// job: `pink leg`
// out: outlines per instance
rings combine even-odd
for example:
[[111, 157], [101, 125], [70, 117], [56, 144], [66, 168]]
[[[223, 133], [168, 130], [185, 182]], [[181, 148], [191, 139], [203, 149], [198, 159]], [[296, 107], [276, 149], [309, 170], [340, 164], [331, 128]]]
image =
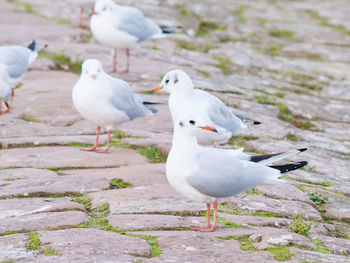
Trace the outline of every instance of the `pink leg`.
[[[6, 113], [10, 111], [10, 104], [9, 106], [8, 102], [4, 101], [6, 102], [4, 102], [7, 107], [7, 108], [8, 109], [3, 112]], [[0, 99], [0, 103], [1, 105], [1, 101]], [[1, 110], [0, 112], [1, 114]], [[1, 106], [0, 105], [0, 107], [1, 107]]]
[[81, 28], [83, 25], [84, 20], [83, 22], [84, 14], [84, 8], [82, 5], [80, 8], [80, 15], [79, 24]]
[[10, 102], [12, 105], [13, 98], [14, 100], [15, 92], [14, 94], [14, 89], [12, 89]]
[[126, 61], [127, 63], [126, 70], [123, 71], [123, 73], [128, 73], [129, 71], [129, 59], [130, 53], [128, 47], [126, 50]]
[[96, 149], [95, 151], [99, 153], [109, 153], [110, 141], [111, 132], [109, 129], [108, 134], [107, 140], [107, 144], [106, 148], [100, 149]]
[[192, 229], [193, 230], [197, 230], [210, 228], [211, 224], [210, 226], [210, 204], [208, 203], [206, 204], [207, 208], [207, 226], [203, 226], [191, 225]]
[[2, 102], [0, 98], [0, 114], [2, 114]]
[[82, 149], [80, 150], [87, 151], [95, 151], [97, 149], [99, 140], [100, 131], [101, 127], [99, 126], [97, 126], [97, 132], [96, 141], [94, 147], [87, 149]]
[[111, 73], [116, 73], [117, 71], [117, 51], [118, 50], [114, 49], [113, 60], [113, 69]]
[[203, 232], [214, 232], [217, 228], [217, 201], [215, 201], [213, 205], [214, 211], [214, 221], [213, 225], [205, 229], [201, 229], [198, 231]]

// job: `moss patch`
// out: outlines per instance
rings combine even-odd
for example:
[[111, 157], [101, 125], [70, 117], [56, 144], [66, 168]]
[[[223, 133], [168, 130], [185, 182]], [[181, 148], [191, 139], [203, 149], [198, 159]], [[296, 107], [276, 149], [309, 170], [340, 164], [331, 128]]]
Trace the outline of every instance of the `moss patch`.
[[240, 22], [247, 22], [248, 19], [247, 18], [245, 14], [247, 7], [248, 6], [240, 6], [234, 11], [234, 15], [238, 18]]
[[311, 227], [311, 223], [304, 219], [304, 217], [302, 213], [298, 213], [292, 220], [292, 222], [289, 227], [290, 231], [292, 231], [292, 232], [306, 236], [307, 236], [309, 232]]
[[269, 35], [274, 37], [285, 38], [289, 39], [293, 37], [294, 33], [293, 31], [285, 30], [271, 30], [270, 32], [269, 30]]
[[40, 51], [39, 58], [45, 58], [49, 59], [55, 63], [55, 67], [52, 69], [57, 70], [69, 71], [78, 74], [80, 74], [83, 61], [78, 59], [74, 62], [72, 62], [71, 58], [66, 55], [62, 52], [58, 53], [48, 53], [44, 51]]
[[22, 119], [25, 121], [30, 122], [37, 122], [39, 121], [35, 118], [37, 117], [27, 115], [23, 115]]
[[203, 70], [195, 69], [195, 71], [204, 77], [208, 78], [212, 77], [211, 76], [210, 72], [205, 71]]
[[322, 243], [319, 239], [316, 238], [309, 240], [317, 246], [317, 250], [316, 248], [314, 251], [326, 254], [331, 254], [331, 253]]
[[124, 180], [118, 179], [114, 179], [109, 182], [110, 186], [110, 189], [117, 189], [124, 188], [128, 188], [132, 187], [132, 185], [123, 181]]
[[16, 5], [21, 6], [24, 10], [25, 12], [30, 13], [34, 13], [33, 6], [29, 3], [25, 2], [23, 3], [19, 2], [15, 2]]
[[298, 128], [305, 130], [311, 130], [316, 126], [308, 120], [300, 116], [297, 116], [293, 115], [286, 105], [282, 104], [278, 104], [279, 112], [279, 116], [278, 116], [280, 120], [287, 122], [293, 125]]
[[257, 103], [262, 104], [272, 105], [276, 105], [276, 103], [275, 98], [271, 98], [273, 97], [266, 95], [263, 95], [259, 96], [255, 96], [255, 99]]
[[213, 60], [214, 59], [220, 63], [213, 65], [218, 68], [219, 68], [224, 75], [228, 75], [232, 74], [231, 68], [232, 64], [231, 60], [227, 57], [219, 56], [213, 56]]
[[254, 246], [249, 239], [249, 236], [245, 235], [246, 236], [233, 236], [217, 237], [218, 239], [229, 240], [236, 240], [240, 242], [241, 244], [241, 249], [247, 251], [257, 251], [257, 250]]
[[55, 21], [58, 22], [60, 24], [67, 25], [71, 23], [70, 20], [64, 19], [65, 18], [60, 18]]
[[47, 248], [42, 248], [41, 246], [40, 235], [36, 232], [30, 232], [27, 234], [29, 237], [26, 245], [26, 249], [29, 250], [40, 250], [40, 252], [47, 256], [54, 256], [59, 254], [55, 251], [51, 249]]
[[274, 255], [274, 259], [278, 261], [286, 261], [290, 259], [295, 254], [291, 254], [288, 247], [270, 247], [272, 248], [267, 248], [266, 250]]
[[218, 210], [225, 213], [237, 215], [257, 216], [262, 217], [282, 217], [274, 213], [266, 211], [260, 211], [252, 212], [244, 210], [241, 209], [235, 206], [228, 206], [227, 203], [223, 202], [225, 203], [218, 204]]

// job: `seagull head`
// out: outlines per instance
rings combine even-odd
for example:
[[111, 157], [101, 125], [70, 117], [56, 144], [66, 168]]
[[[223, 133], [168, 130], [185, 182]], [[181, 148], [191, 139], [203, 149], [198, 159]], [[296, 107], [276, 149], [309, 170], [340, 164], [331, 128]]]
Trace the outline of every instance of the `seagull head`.
[[113, 0], [97, 0], [95, 4], [93, 9], [91, 15], [97, 15], [104, 12], [111, 11], [111, 12], [116, 11], [117, 5]]
[[153, 94], [154, 93], [158, 91], [163, 90], [168, 93], [171, 93], [175, 91], [182, 91], [184, 92], [193, 90], [193, 84], [190, 78], [184, 71], [177, 69], [176, 70], [168, 71], [170, 72], [166, 73], [162, 80], [160, 85], [152, 90]]
[[178, 128], [179, 129], [183, 130], [186, 133], [193, 135], [198, 134], [196, 133], [200, 130], [202, 130], [210, 132], [217, 132], [217, 130], [213, 127], [209, 125], [208, 125], [204, 122], [200, 121], [197, 119], [193, 117], [187, 117], [182, 117], [178, 118], [177, 124]]
[[86, 59], [82, 65], [82, 71], [81, 75], [87, 78], [91, 78], [93, 80], [97, 80], [104, 71], [103, 71], [101, 63], [98, 60], [94, 59], [88, 59], [87, 61]]

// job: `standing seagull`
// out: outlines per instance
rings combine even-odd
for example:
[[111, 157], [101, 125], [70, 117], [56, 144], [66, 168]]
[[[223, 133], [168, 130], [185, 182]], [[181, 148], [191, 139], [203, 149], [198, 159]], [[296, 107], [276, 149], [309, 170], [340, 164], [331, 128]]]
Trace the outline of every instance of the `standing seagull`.
[[[282, 173], [294, 170], [302, 167], [308, 163], [306, 161], [277, 166], [271, 166], [269, 167], [264, 165], [284, 158], [288, 152], [279, 154], [259, 156], [250, 156], [242, 152], [242, 149], [234, 150], [230, 150], [202, 147], [198, 145], [196, 138], [197, 130], [216, 133], [216, 128], [198, 122], [192, 118], [179, 118], [178, 122], [175, 123], [172, 147], [167, 159], [166, 166], [166, 174], [169, 184], [178, 192], [190, 199], [199, 202], [207, 203], [207, 216], [208, 222], [207, 226], [192, 226], [193, 230], [205, 232], [215, 231], [217, 224], [217, 202], [225, 198], [231, 197], [267, 181], [277, 182]], [[210, 223], [210, 203], [213, 203], [214, 213], [214, 222], [212, 226]], [[289, 151], [297, 153], [304, 151], [305, 149]]]
[[154, 39], [166, 37], [166, 33], [170, 33], [168, 28], [161, 28], [151, 20], [144, 16], [142, 12], [135, 8], [126, 6], [118, 5], [112, 0], [98, 0], [95, 4], [90, 22], [90, 26], [93, 36], [102, 44], [112, 48], [113, 50], [113, 72], [117, 71], [116, 61], [117, 57], [117, 49], [125, 49], [127, 58], [127, 67], [125, 73], [129, 73], [129, 56], [130, 54], [129, 49], [137, 47], [138, 43], [148, 39]]
[[[10, 108], [9, 102], [11, 97], [11, 89], [7, 83], [4, 80], [2, 74], [3, 76], [3, 66], [4, 65], [0, 64], [0, 114], [4, 113], [9, 112]], [[7, 110], [3, 111], [2, 108], [2, 102], [3, 101], [7, 108]]]
[[[169, 100], [168, 102], [174, 125], [180, 115], [184, 112], [190, 112], [191, 114], [195, 114], [196, 118], [212, 126], [216, 127], [217, 131], [216, 133], [208, 133], [200, 129], [195, 130], [197, 139], [200, 144], [218, 144], [225, 143], [239, 130], [246, 127], [246, 122], [243, 116], [236, 116], [231, 111], [221, 100], [207, 92], [199, 89], [194, 89], [193, 84], [189, 76], [184, 71], [177, 69], [178, 70], [169, 71], [163, 78], [160, 86], [156, 87], [152, 92], [156, 92], [163, 89], [170, 94]], [[253, 124], [261, 124], [258, 122], [253, 122]]]
[[18, 46], [4, 46], [0, 47], [0, 63], [4, 65], [4, 81], [8, 83], [8, 84], [12, 89], [12, 99], [14, 96], [14, 89], [19, 83], [24, 75], [27, 71], [30, 64], [34, 62], [38, 55], [36, 48], [36, 42], [33, 40], [28, 47]]
[[[100, 62], [94, 59], [88, 59], [83, 63], [81, 76], [73, 88], [72, 97], [74, 106], [83, 117], [97, 125], [97, 136], [95, 146], [86, 150], [106, 153], [109, 151], [111, 130], [119, 123], [141, 117], [152, 115], [152, 113], [155, 111], [144, 106], [140, 98], [133, 93], [128, 83], [120, 79], [114, 78], [104, 72]], [[98, 149], [98, 143], [101, 126], [105, 127], [108, 133], [107, 147], [103, 149]]]

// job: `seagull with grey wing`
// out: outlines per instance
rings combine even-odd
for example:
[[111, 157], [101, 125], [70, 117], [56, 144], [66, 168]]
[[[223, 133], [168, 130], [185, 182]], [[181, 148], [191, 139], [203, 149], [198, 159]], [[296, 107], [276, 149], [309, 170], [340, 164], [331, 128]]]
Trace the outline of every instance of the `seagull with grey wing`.
[[[297, 162], [280, 165], [270, 165], [273, 163], [302, 152], [307, 148], [292, 150], [287, 152], [275, 154], [251, 156], [245, 153], [240, 149], [235, 150], [204, 147], [198, 145], [196, 138], [199, 129], [209, 133], [217, 133], [217, 129], [203, 122], [199, 121], [189, 113], [183, 113], [174, 124], [174, 132], [172, 146], [167, 159], [166, 166], [166, 175], [169, 183], [175, 190], [189, 199], [198, 202], [206, 203], [207, 209], [207, 226], [192, 226], [193, 230], [204, 232], [211, 232], [216, 230], [217, 226], [217, 203], [223, 201], [227, 198], [231, 197], [265, 182], [280, 182], [279, 177], [284, 173], [298, 169], [307, 164], [306, 161]], [[212, 202], [214, 210], [214, 221], [212, 225], [210, 222], [210, 206]]]
[[27, 71], [30, 64], [34, 62], [38, 55], [36, 48], [36, 43], [34, 40], [26, 47], [14, 45], [12, 46], [0, 46], [0, 62], [3, 66], [3, 78], [6, 83], [12, 88], [12, 99], [14, 96], [14, 89], [19, 83], [24, 75]]
[[[11, 90], [10, 86], [5, 81], [3, 75], [4, 77], [5, 71], [4, 73], [5, 67], [4, 65], [0, 63], [0, 114], [5, 113], [10, 111], [10, 100], [12, 91]], [[2, 109], [2, 102], [4, 102], [4, 103], [7, 108], [4, 112]]]
[[112, 48], [113, 50], [113, 72], [117, 71], [116, 61], [117, 59], [117, 50], [126, 50], [127, 62], [127, 67], [125, 73], [129, 73], [129, 50], [137, 47], [139, 43], [148, 39], [155, 39], [162, 38], [173, 31], [171, 28], [158, 26], [158, 25], [148, 18], [144, 16], [142, 12], [136, 8], [127, 6], [118, 5], [112, 0], [98, 0], [95, 4], [90, 21], [90, 26], [92, 33], [96, 40], [102, 44]]
[[[93, 151], [103, 153], [109, 152], [111, 130], [118, 124], [127, 121], [146, 116], [152, 115], [156, 110], [145, 106], [141, 99], [133, 93], [128, 83], [123, 80], [112, 77], [103, 71], [101, 64], [97, 59], [89, 59], [83, 62], [81, 75], [78, 81], [75, 85], [72, 92], [72, 97], [73, 103], [78, 112], [86, 119], [97, 125], [97, 136], [95, 146], [86, 151]], [[101, 127], [103, 127], [108, 131], [107, 147], [102, 149], [98, 148], [98, 144]]]
[[[217, 131], [216, 133], [208, 133], [200, 129], [196, 129], [196, 138], [200, 144], [220, 144], [225, 143], [241, 129], [246, 128], [246, 124], [248, 123], [242, 115], [235, 116], [231, 111], [221, 100], [207, 92], [206, 91], [194, 88], [192, 81], [188, 75], [182, 70], [177, 69], [167, 72], [163, 78], [161, 83], [158, 87], [154, 88], [152, 92], [163, 90], [170, 94], [168, 103], [172, 118], [174, 124], [177, 121], [180, 115], [184, 112], [190, 113], [209, 125], [216, 127]], [[260, 122], [252, 121], [251, 123], [255, 125], [260, 124]]]

